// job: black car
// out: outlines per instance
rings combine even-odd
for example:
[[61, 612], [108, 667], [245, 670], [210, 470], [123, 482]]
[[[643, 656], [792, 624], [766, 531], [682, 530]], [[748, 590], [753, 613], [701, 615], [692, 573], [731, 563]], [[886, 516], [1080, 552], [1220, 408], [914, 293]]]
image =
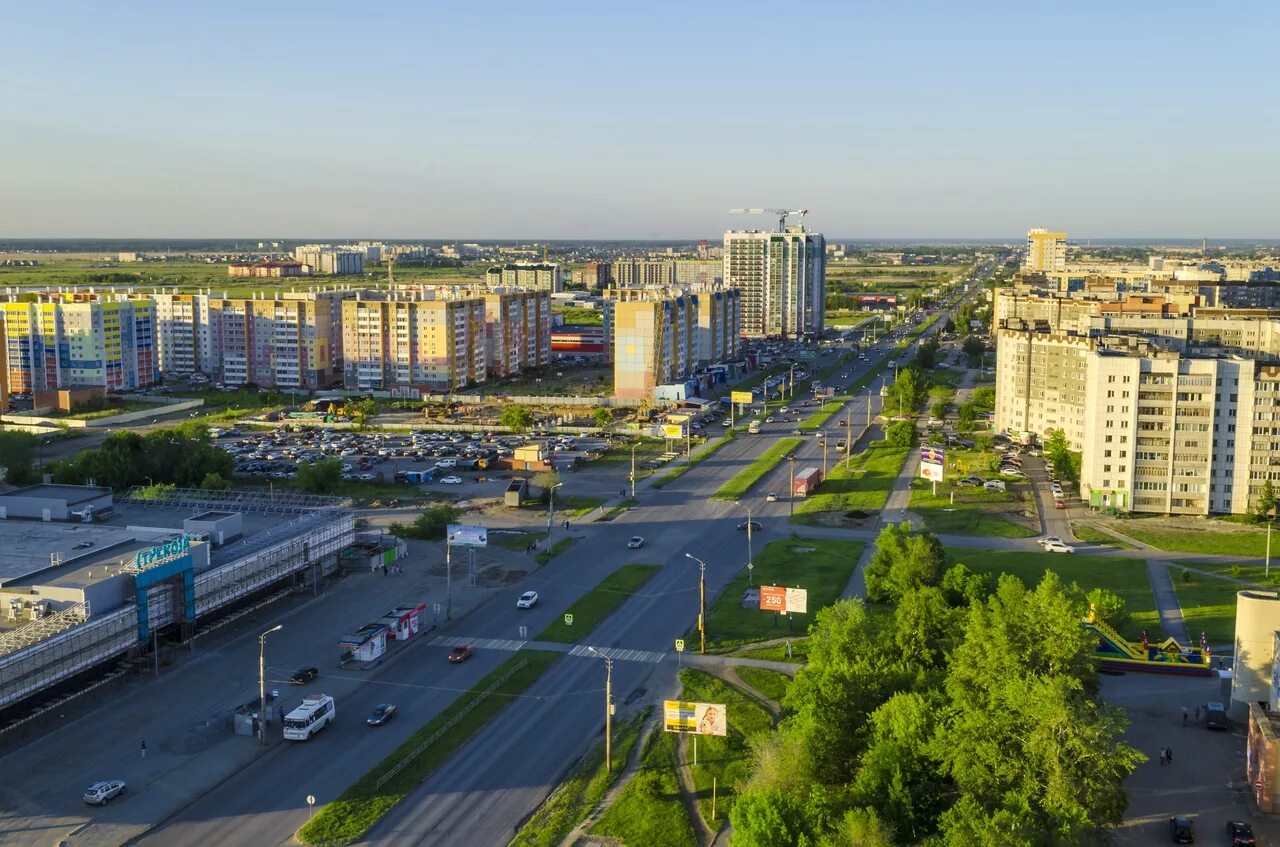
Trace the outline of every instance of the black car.
[[1194, 823], [1191, 818], [1184, 816], [1176, 816], [1170, 818], [1171, 839], [1176, 843], [1194, 843], [1195, 839], [1194, 830]]
[[1252, 827], [1250, 823], [1239, 821], [1229, 821], [1227, 824], [1227, 831], [1232, 847], [1255, 847], [1256, 841]]
[[366, 724], [370, 726], [379, 726], [384, 724], [392, 718], [396, 712], [396, 708], [394, 704], [383, 703], [376, 706], [372, 711], [366, 720]]
[[752, 521], [745, 521], [737, 524], [737, 530], [745, 532], [749, 529], [753, 532], [758, 532], [762, 530], [762, 526], [758, 522]]
[[305, 667], [297, 670], [290, 678], [290, 683], [296, 685], [303, 685], [317, 678], [319, 672], [317, 667]]

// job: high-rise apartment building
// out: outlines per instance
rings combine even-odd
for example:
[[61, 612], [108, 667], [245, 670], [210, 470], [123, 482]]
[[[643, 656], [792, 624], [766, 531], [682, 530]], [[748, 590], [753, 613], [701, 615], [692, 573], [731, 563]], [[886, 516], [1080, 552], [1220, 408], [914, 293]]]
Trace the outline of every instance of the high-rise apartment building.
[[482, 297], [403, 299], [396, 296], [371, 296], [366, 293], [355, 299], [344, 302], [342, 319], [345, 386], [350, 389], [376, 389], [420, 392], [453, 390], [486, 380], [486, 303]]
[[504, 377], [517, 374], [526, 369], [549, 364], [551, 359], [551, 293], [547, 291], [512, 291], [494, 289], [482, 294], [485, 307], [485, 341], [489, 375], [496, 377]]
[[1032, 228], [1027, 235], [1027, 254], [1023, 264], [1023, 269], [1030, 272], [1063, 271], [1066, 266], [1066, 232], [1051, 232], [1043, 228]]
[[738, 354], [741, 333], [740, 324], [740, 292], [735, 289], [699, 291], [690, 295], [696, 301], [697, 313], [697, 346], [696, 357], [699, 367], [735, 359]]
[[200, 369], [230, 385], [254, 384], [261, 387], [315, 390], [331, 387], [342, 380], [342, 361], [341, 304], [355, 294], [345, 291], [283, 293], [274, 299], [209, 298], [207, 315], [211, 362]]
[[616, 261], [613, 266], [613, 274], [616, 285], [622, 288], [661, 288], [676, 285], [676, 269], [675, 262], [671, 260], [624, 259]]
[[637, 399], [652, 398], [656, 386], [673, 382], [690, 375], [696, 369], [698, 332], [697, 305], [692, 295], [667, 296], [638, 289], [615, 289], [612, 293], [617, 299], [610, 305], [613, 325], [614, 393], [618, 398]]
[[85, 386], [100, 386], [108, 390], [131, 390], [148, 386], [156, 382], [155, 306], [150, 300], [101, 300], [95, 295], [46, 295], [36, 300], [14, 300], [2, 304], [7, 382], [9, 392], [20, 393]]
[[609, 288], [614, 284], [613, 267], [611, 263], [593, 261], [587, 263], [582, 270], [578, 272], [578, 281], [590, 290]]
[[155, 302], [157, 362], [162, 375], [186, 375], [203, 372], [212, 375], [217, 369], [217, 361], [211, 341], [209, 309], [209, 296], [204, 294], [156, 293], [138, 296], [134, 299], [149, 299]]
[[724, 234], [723, 279], [725, 286], [741, 290], [741, 330], [745, 337], [780, 337], [793, 338], [821, 332], [825, 325], [825, 240], [821, 234], [808, 232], [801, 226], [789, 226], [783, 231], [731, 231]]
[[485, 281], [489, 288], [511, 288], [518, 287], [541, 291], [558, 292], [563, 290], [561, 267], [558, 263], [527, 263], [517, 262], [489, 268], [486, 272]]
[[294, 258], [300, 263], [308, 267], [311, 274], [336, 275], [358, 274], [362, 272], [366, 253], [363, 249], [336, 247], [329, 245], [302, 245], [294, 249]]

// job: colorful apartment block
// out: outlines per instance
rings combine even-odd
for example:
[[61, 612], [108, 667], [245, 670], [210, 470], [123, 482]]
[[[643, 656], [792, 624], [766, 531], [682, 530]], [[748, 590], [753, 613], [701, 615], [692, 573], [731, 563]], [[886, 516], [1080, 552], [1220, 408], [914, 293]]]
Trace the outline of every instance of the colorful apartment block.
[[342, 380], [342, 303], [355, 294], [344, 291], [285, 293], [274, 299], [244, 299], [210, 298], [208, 302], [208, 323], [209, 345], [213, 359], [204, 371], [230, 385], [254, 384], [261, 387], [313, 390], [332, 387]]
[[108, 390], [132, 390], [153, 384], [157, 378], [154, 304], [147, 300], [100, 300], [95, 294], [43, 295], [38, 299], [13, 300], [0, 304], [4, 324], [5, 370], [8, 392], [22, 393], [82, 386], [100, 386]]
[[692, 374], [697, 365], [698, 322], [696, 297], [687, 294], [671, 296], [642, 289], [613, 289], [609, 294], [615, 299], [609, 305], [612, 318], [615, 397], [630, 399], [652, 398], [656, 386], [674, 382]]
[[487, 370], [486, 337], [486, 301], [480, 297], [447, 298], [430, 292], [411, 295], [371, 295], [367, 292], [342, 304], [342, 325], [345, 386], [350, 389], [394, 391], [406, 396], [425, 391], [449, 391], [486, 380]]
[[485, 339], [489, 376], [505, 377], [517, 374], [524, 370], [549, 364], [551, 356], [551, 299], [549, 291], [516, 291], [496, 289], [482, 295], [485, 306]]

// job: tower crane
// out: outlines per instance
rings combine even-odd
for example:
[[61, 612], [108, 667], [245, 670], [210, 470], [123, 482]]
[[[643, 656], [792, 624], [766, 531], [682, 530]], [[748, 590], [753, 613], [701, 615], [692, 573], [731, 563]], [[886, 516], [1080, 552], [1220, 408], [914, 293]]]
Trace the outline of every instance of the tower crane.
[[771, 214], [777, 216], [779, 221], [778, 231], [781, 232], [785, 231], [787, 219], [792, 216], [798, 216], [801, 228], [803, 228], [803, 221], [808, 212], [808, 209], [792, 210], [754, 208], [745, 209], [739, 208], [729, 210], [729, 214]]

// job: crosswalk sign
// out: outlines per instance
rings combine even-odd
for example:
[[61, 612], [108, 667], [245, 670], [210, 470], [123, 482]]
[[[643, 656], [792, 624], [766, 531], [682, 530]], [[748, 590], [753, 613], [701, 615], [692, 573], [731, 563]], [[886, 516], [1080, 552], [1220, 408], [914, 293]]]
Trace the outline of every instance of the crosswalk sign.
[[683, 652], [685, 648], [685, 643], [684, 639], [675, 639], [675, 650], [678, 652]]
[[566, 625], [571, 626], [573, 622], [573, 614], [569, 613], [564, 613], [564, 621]]

